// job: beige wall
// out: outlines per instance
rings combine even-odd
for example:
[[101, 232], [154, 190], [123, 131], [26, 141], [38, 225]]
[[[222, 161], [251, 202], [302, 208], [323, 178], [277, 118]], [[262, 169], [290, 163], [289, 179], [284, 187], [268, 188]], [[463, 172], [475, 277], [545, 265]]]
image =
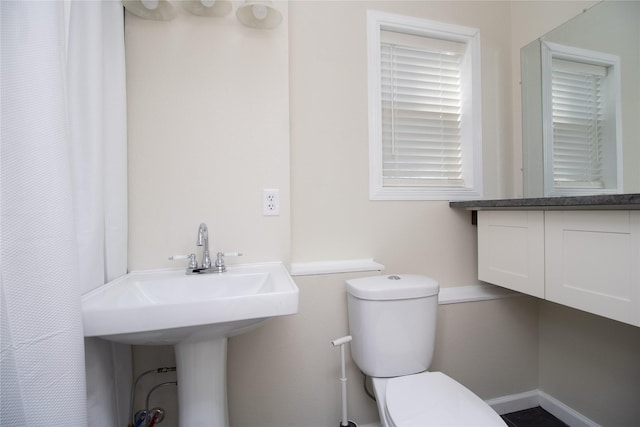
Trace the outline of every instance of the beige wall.
[[[200, 221], [208, 222], [214, 250], [240, 250], [246, 254], [242, 262], [277, 259], [294, 262], [372, 257], [387, 266], [386, 272], [418, 273], [433, 276], [445, 287], [477, 283], [476, 231], [467, 212], [451, 210], [446, 202], [369, 202], [366, 72], [366, 12], [369, 8], [479, 28], [481, 32], [485, 198], [510, 197], [521, 191], [517, 129], [519, 111], [511, 106], [519, 90], [514, 78], [517, 50], [511, 36], [530, 13], [510, 2], [295, 1], [277, 4], [286, 18], [274, 32], [258, 32], [241, 27], [232, 16], [215, 21], [182, 14], [171, 22], [144, 21], [126, 14], [127, 67], [129, 99], [130, 225], [129, 268], [141, 269], [171, 266], [167, 255], [195, 252], [195, 232]], [[228, 375], [230, 418], [233, 426], [331, 426], [339, 422], [339, 353], [329, 342], [348, 332], [344, 280], [357, 274], [296, 277], [300, 290], [300, 314], [272, 320], [258, 330], [229, 340]], [[547, 351], [553, 346], [539, 323], [537, 299], [521, 298], [440, 306], [434, 369], [443, 370], [486, 399], [538, 388], [556, 358]], [[348, 360], [350, 416], [361, 424], [377, 419], [376, 407], [364, 394], [357, 368]], [[170, 347], [135, 348], [135, 372], [173, 363]], [[261, 189], [279, 187], [282, 193], [282, 216], [261, 217]], [[153, 399], [167, 410], [166, 426], [176, 426], [175, 390], [164, 389]], [[539, 372], [539, 354], [546, 359]], [[548, 22], [552, 14], [539, 17]]]
[[548, 302], [543, 302], [540, 309], [540, 389], [586, 416], [602, 426], [629, 427], [637, 426], [640, 419], [640, 348], [640, 328], [621, 323]]
[[[211, 251], [244, 252], [244, 259], [229, 259], [228, 263], [276, 260], [288, 260], [290, 256], [290, 231], [289, 102], [287, 2], [279, 5], [284, 17], [282, 25], [273, 31], [258, 31], [244, 27], [232, 16], [208, 19], [182, 12], [172, 21], [141, 20], [127, 11], [125, 19], [129, 136], [129, 269], [140, 269], [187, 266], [185, 260], [172, 264], [167, 256], [195, 252], [200, 259], [201, 249], [195, 246], [198, 225], [202, 222], [208, 223]], [[262, 191], [266, 188], [279, 188], [281, 192], [281, 215], [277, 217], [262, 217]]]
[[469, 224], [468, 213], [455, 212], [448, 208], [448, 202], [392, 202], [370, 201], [368, 197], [368, 141], [366, 43], [366, 9], [379, 10], [479, 28], [481, 33], [485, 196], [491, 197], [503, 196], [501, 182], [509, 181], [511, 163], [500, 156], [511, 135], [510, 86], [510, 56], [509, 27], [494, 24], [509, 21], [509, 2], [352, 2], [292, 2], [290, 28], [292, 195], [292, 246], [294, 262], [334, 259], [373, 257], [393, 271], [429, 273], [448, 286], [475, 281], [475, 229]]

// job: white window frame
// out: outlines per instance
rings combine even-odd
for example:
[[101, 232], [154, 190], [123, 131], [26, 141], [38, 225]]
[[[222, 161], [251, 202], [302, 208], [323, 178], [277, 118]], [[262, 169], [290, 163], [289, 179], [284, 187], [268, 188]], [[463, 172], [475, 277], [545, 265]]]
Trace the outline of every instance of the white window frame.
[[[623, 192], [622, 134], [621, 109], [620, 58], [615, 55], [544, 41], [542, 41], [541, 46], [542, 113], [543, 117], [544, 193], [544, 197], [563, 196], [573, 196], [599, 194], [617, 194]], [[603, 189], [591, 187], [581, 188], [556, 187], [554, 173], [554, 128], [552, 89], [552, 66], [554, 58], [587, 64], [599, 65], [607, 68], [607, 95], [610, 106], [606, 119], [610, 131], [604, 141], [609, 158], [605, 180]]]
[[[478, 29], [376, 11], [368, 11], [367, 22], [369, 117], [369, 148], [370, 200], [465, 200], [482, 198], [482, 141], [481, 118], [480, 41], [480, 35]], [[464, 61], [465, 73], [464, 80], [466, 89], [463, 100], [463, 108], [471, 115], [464, 121], [468, 124], [463, 128], [462, 148], [464, 185], [460, 186], [383, 186], [383, 163], [381, 103], [380, 40], [380, 31], [391, 31], [465, 43], [467, 52]]]

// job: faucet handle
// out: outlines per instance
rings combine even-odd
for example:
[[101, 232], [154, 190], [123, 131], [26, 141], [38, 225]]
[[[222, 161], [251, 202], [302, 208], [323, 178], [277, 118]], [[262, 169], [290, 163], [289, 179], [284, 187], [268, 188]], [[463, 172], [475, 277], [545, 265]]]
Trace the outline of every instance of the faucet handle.
[[188, 264], [188, 268], [194, 269], [197, 268], [197, 264], [196, 255], [195, 253], [192, 253], [188, 255], [177, 255], [171, 256], [167, 259], [172, 260], [178, 260], [187, 259], [189, 260]]
[[224, 262], [224, 257], [238, 256], [242, 256], [243, 254], [239, 252], [219, 252], [216, 254], [216, 258], [214, 266], [219, 270], [221, 271], [225, 271], [226, 269]]
[[237, 252], [220, 252], [219, 255], [226, 257], [232, 257], [243, 256], [243, 253]]

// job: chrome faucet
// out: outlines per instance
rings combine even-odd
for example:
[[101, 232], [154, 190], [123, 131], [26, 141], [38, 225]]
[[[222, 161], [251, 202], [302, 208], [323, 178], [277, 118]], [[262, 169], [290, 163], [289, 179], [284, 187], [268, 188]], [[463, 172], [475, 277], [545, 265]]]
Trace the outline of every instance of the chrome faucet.
[[203, 251], [201, 266], [202, 269], [209, 269], [211, 266], [211, 260], [209, 251], [208, 234], [208, 229], [206, 223], [201, 223], [198, 230], [197, 241], [197, 246], [204, 246]]
[[222, 273], [226, 271], [226, 266], [224, 262], [224, 256], [242, 256], [242, 253], [236, 252], [230, 253], [218, 252], [216, 257], [215, 264], [212, 265], [212, 262], [209, 250], [209, 242], [208, 229], [206, 223], [201, 223], [198, 229], [197, 239], [196, 244], [203, 247], [202, 261], [199, 267], [196, 257], [194, 253], [187, 255], [175, 255], [168, 258], [171, 260], [175, 260], [188, 259], [188, 265], [186, 270], [186, 274], [189, 275], [213, 273]]

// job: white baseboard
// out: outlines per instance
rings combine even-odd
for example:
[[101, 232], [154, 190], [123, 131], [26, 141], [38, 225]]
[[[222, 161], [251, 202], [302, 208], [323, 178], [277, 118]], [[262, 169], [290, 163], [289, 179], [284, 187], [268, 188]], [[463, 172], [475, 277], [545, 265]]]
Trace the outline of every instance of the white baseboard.
[[486, 403], [494, 409], [500, 415], [527, 409], [535, 407], [540, 405], [539, 390], [533, 390], [531, 391], [505, 396], [487, 400]]
[[551, 396], [539, 390], [530, 391], [488, 400], [486, 401], [499, 415], [540, 406], [547, 411], [571, 427], [601, 427], [600, 425]]
[[[600, 425], [589, 419], [546, 393], [539, 390], [531, 390], [531, 391], [510, 395], [488, 400], [485, 402], [501, 415], [540, 406], [553, 415], [571, 427], [601, 427]], [[379, 423], [369, 423], [358, 427], [381, 427]]]
[[601, 427], [601, 426], [573, 409], [549, 395], [539, 390], [540, 398], [540, 406], [571, 427]]

